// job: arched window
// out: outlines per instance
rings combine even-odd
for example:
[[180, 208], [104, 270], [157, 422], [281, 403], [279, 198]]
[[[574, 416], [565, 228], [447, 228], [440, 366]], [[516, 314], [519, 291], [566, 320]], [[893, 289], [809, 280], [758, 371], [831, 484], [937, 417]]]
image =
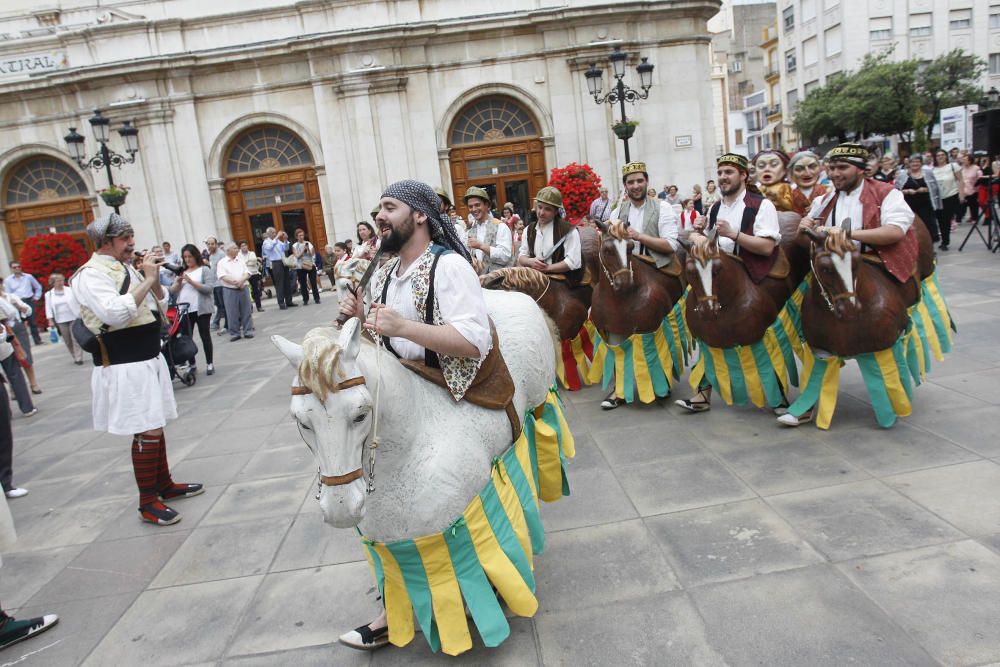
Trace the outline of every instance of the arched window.
[[78, 173], [65, 163], [53, 158], [40, 156], [27, 159], [15, 168], [8, 181], [4, 199], [6, 206], [23, 205], [61, 199], [88, 196], [88, 188]]
[[536, 124], [527, 111], [510, 98], [496, 97], [489, 97], [475, 101], [463, 109], [454, 122], [450, 136], [450, 142], [453, 146], [467, 144], [501, 141], [503, 140], [538, 136]]
[[226, 173], [230, 175], [278, 169], [282, 168], [313, 164], [313, 158], [302, 140], [290, 131], [279, 126], [261, 126], [252, 129], [240, 137], [233, 145], [228, 155]]

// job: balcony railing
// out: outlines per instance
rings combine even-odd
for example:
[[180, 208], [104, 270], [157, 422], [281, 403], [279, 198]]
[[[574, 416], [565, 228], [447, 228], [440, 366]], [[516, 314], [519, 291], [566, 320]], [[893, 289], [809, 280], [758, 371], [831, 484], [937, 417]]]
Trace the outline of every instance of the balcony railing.
[[779, 115], [781, 114], [781, 104], [779, 103], [768, 109], [767, 114], [769, 117]]
[[765, 74], [765, 78], [769, 78], [780, 75], [780, 70], [778, 66], [771, 66], [766, 69]]

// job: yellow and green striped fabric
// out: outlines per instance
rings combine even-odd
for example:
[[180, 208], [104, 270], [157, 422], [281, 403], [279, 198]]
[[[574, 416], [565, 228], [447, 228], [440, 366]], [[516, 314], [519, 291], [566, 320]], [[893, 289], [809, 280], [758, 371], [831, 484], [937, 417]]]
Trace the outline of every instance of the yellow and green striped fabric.
[[387, 543], [362, 539], [386, 607], [390, 643], [402, 647], [415, 637], [414, 615], [432, 650], [455, 656], [472, 648], [472, 638], [464, 610], [466, 605], [485, 646], [496, 647], [511, 633], [498, 597], [517, 615], [531, 617], [539, 607], [534, 594], [533, 556], [544, 551], [544, 533], [537, 500], [555, 500], [569, 493], [563, 461], [575, 455], [573, 438], [566, 423], [556, 388], [552, 387], [545, 402], [526, 415], [522, 436], [501, 456], [494, 459], [490, 481], [452, 525], [439, 534]]

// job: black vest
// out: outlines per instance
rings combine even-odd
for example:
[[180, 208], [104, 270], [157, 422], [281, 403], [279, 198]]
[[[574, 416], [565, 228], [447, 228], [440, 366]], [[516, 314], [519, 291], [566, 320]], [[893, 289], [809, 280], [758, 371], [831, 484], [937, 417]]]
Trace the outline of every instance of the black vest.
[[[759, 283], [771, 270], [777, 260], [780, 249], [780, 244], [775, 244], [775, 248], [769, 256], [765, 256], [750, 252], [743, 253], [739, 244], [735, 244], [734, 254], [740, 256], [752, 280]], [[748, 189], [745, 193], [744, 202], [744, 209], [739, 232], [748, 236], [754, 236], [753, 229], [756, 217], [764, 198], [761, 194], [752, 192]], [[709, 229], [715, 227], [722, 201], [721, 199], [712, 206], [709, 215]]]
[[[564, 220], [560, 218], [553, 221], [553, 244], [558, 244], [561, 239], [567, 234], [573, 232], [573, 226]], [[537, 235], [537, 222], [533, 222], [526, 229], [529, 257], [536, 258], [534, 247]], [[565, 273], [568, 281], [572, 284], [577, 284], [582, 280], [584, 272], [581, 255], [581, 268], [572, 270]], [[558, 247], [552, 254], [550, 258], [552, 264], [559, 263], [565, 259], [565, 244]]]

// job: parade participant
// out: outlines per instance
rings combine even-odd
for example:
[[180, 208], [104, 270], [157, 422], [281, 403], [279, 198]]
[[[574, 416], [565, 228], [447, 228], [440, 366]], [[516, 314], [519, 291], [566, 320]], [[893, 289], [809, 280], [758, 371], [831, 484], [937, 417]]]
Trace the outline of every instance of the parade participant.
[[790, 160], [788, 165], [795, 188], [792, 193], [793, 210], [803, 217], [815, 199], [824, 195], [828, 192], [828, 188], [818, 182], [821, 168], [820, 159], [817, 154], [809, 150], [803, 150], [795, 154]]
[[455, 210], [451, 200], [447, 192], [442, 188], [434, 188], [435, 192], [438, 196], [441, 204], [440, 210], [442, 219], [446, 222], [451, 221], [455, 228], [456, 233], [462, 244], [468, 247], [468, 231], [464, 223], [459, 216], [452, 216], [451, 212]]
[[[633, 254], [652, 257], [655, 267], [662, 270], [674, 261], [674, 251], [678, 236], [678, 218], [672, 206], [665, 199], [649, 198], [647, 194], [649, 178], [645, 162], [634, 161], [625, 165], [622, 172], [623, 192], [622, 201], [611, 216], [626, 223], [628, 238], [634, 242]], [[602, 410], [611, 410], [626, 404], [626, 399], [618, 395], [614, 388], [601, 403]]]
[[583, 276], [581, 252], [581, 243], [578, 231], [557, 213], [563, 204], [561, 192], [556, 187], [546, 186], [537, 192], [535, 198], [535, 212], [537, 220], [528, 226], [518, 251], [517, 265], [532, 268], [543, 273], [565, 274], [571, 286], [578, 285]]
[[[768, 274], [777, 259], [781, 237], [777, 211], [773, 203], [759, 193], [748, 183], [749, 173], [748, 161], [742, 155], [727, 153], [717, 159], [717, 176], [722, 199], [714, 204], [707, 215], [694, 221], [693, 228], [697, 233], [712, 229], [717, 230], [719, 249], [740, 257], [751, 279], [757, 282]], [[711, 408], [711, 384], [704, 378], [692, 399], [680, 399], [676, 401], [677, 405], [691, 412], [704, 412]], [[774, 165], [768, 159], [764, 167], [771, 169]]]
[[132, 435], [132, 464], [139, 491], [139, 512], [142, 520], [158, 525], [169, 525], [180, 521], [180, 515], [161, 501], [190, 497], [204, 492], [202, 484], [179, 484], [172, 481], [167, 458], [164, 428], [167, 421], [177, 416], [169, 370], [160, 352], [160, 314], [167, 297], [158, 280], [158, 269], [163, 260], [149, 252], [142, 257], [142, 275], [127, 265], [134, 251], [133, 228], [123, 217], [113, 213], [97, 219], [87, 227], [87, 234], [97, 251], [75, 274], [73, 283], [80, 306], [81, 319], [88, 330], [98, 338], [99, 350], [93, 353], [94, 368], [91, 381], [94, 429], [117, 435]]
[[808, 215], [800, 221], [800, 228], [812, 228], [825, 225], [841, 227], [849, 223], [852, 239], [857, 243], [874, 247], [882, 258], [888, 271], [902, 283], [911, 277], [917, 253], [917, 241], [914, 233], [910, 232], [914, 215], [905, 201], [902, 193], [891, 185], [864, 178], [868, 151], [858, 143], [842, 143], [830, 152], [827, 169], [836, 190], [814, 201]]
[[[454, 225], [440, 213], [440, 199], [429, 185], [412, 180], [405, 180], [390, 185], [383, 194], [377, 219], [384, 249], [399, 256], [378, 269], [372, 281], [369, 294], [373, 301], [364, 326], [384, 341], [388, 349], [403, 358], [438, 363], [442, 369], [452, 395], [461, 399], [491, 347], [491, 335], [486, 306], [478, 279], [470, 264], [469, 252], [456, 235]], [[387, 620], [384, 610], [378, 618], [341, 636], [339, 641], [354, 648], [370, 650], [387, 644]], [[340, 313], [365, 320], [363, 304], [349, 292], [340, 303]], [[427, 303], [431, 298], [434, 303], [430, 309]]]
[[481, 275], [510, 265], [513, 252], [513, 242], [510, 228], [493, 217], [491, 209], [492, 201], [487, 191], [482, 188], [474, 186], [468, 189], [463, 199], [474, 221], [468, 231], [468, 247], [472, 251], [473, 265]]
[[778, 211], [788, 211], [793, 210], [792, 187], [787, 181], [787, 166], [789, 162], [789, 156], [782, 151], [773, 149], [766, 149], [759, 152], [753, 157], [752, 162], [755, 168], [755, 174], [760, 192], [772, 202]]

